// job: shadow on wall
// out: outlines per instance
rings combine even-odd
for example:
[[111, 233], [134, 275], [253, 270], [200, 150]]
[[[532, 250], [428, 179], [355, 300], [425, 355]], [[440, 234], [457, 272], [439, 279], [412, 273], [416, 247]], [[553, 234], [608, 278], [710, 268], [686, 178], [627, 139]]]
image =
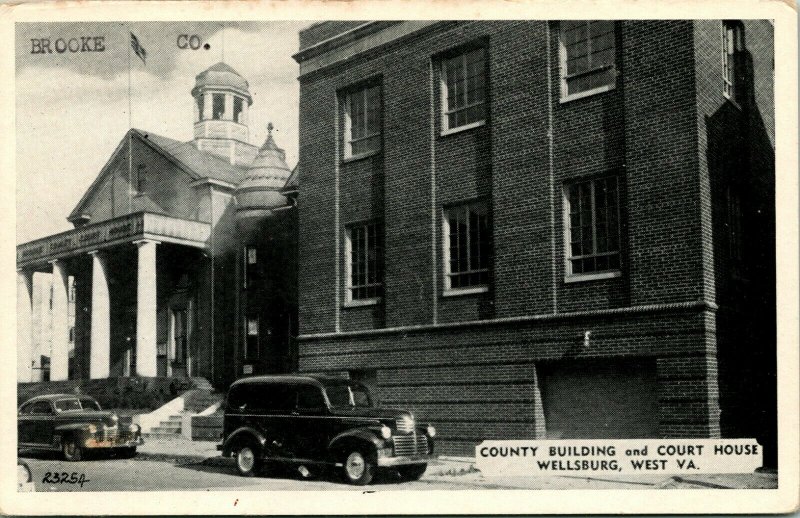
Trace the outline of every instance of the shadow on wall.
[[777, 435], [775, 245], [775, 155], [771, 129], [765, 125], [758, 100], [772, 110], [772, 85], [759, 85], [757, 98], [752, 54], [746, 52], [736, 72], [738, 94], [736, 102], [727, 101], [713, 114], [705, 117], [708, 144], [707, 153], [710, 181], [716, 297], [719, 308], [717, 315], [717, 335], [721, 418], [721, 429], [724, 437], [756, 437], [764, 447], [766, 466], [777, 466]]

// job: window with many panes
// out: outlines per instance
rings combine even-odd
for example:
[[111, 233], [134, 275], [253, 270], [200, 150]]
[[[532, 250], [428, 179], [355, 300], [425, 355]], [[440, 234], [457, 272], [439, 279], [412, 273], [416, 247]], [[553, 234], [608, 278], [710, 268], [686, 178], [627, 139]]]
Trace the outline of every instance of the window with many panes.
[[604, 20], [575, 20], [560, 22], [561, 94], [562, 99], [583, 96], [613, 89], [616, 83], [615, 50], [615, 22]]
[[485, 51], [482, 47], [451, 57], [443, 58], [441, 68], [443, 120], [442, 127], [444, 131], [475, 126], [485, 121], [486, 78]]
[[487, 204], [482, 201], [449, 207], [444, 210], [444, 227], [443, 231], [445, 260], [445, 290], [457, 290], [488, 286], [489, 276], [489, 267], [491, 248], [491, 232]]
[[564, 187], [567, 243], [567, 276], [579, 277], [585, 275], [606, 274], [613, 277], [619, 274], [620, 262], [620, 220], [619, 183], [616, 175], [568, 184]]
[[381, 146], [381, 94], [379, 85], [369, 85], [347, 92], [345, 100], [345, 126], [344, 130], [345, 158], [363, 156], [379, 151]]
[[731, 100], [738, 101], [741, 94], [741, 85], [738, 79], [741, 73], [740, 68], [740, 61], [743, 55], [745, 46], [744, 41], [744, 28], [740, 21], [724, 21], [722, 27], [722, 40], [723, 94]]
[[382, 296], [384, 271], [383, 260], [383, 224], [376, 222], [350, 226], [347, 230], [347, 249], [348, 253], [347, 262], [347, 302], [366, 301], [375, 301]]

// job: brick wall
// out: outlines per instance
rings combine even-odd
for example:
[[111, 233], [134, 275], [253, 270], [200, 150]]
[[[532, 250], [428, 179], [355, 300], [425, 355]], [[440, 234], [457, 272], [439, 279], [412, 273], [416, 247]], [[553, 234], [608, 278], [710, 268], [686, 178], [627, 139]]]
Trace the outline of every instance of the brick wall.
[[[612, 91], [560, 103], [558, 23], [538, 21], [444, 23], [301, 77], [300, 154], [304, 175], [299, 197], [300, 267], [300, 371], [324, 372], [376, 369], [381, 401], [411, 408], [441, 424], [447, 448], [467, 452], [473, 438], [542, 435], [542, 423], [536, 418], [535, 363], [566, 358], [654, 358], [659, 389], [659, 434], [667, 436], [719, 436], [717, 337], [729, 329], [712, 311], [719, 286], [713, 240], [713, 186], [708, 173], [704, 121], [703, 92], [716, 81], [699, 48], [719, 53], [719, 42], [702, 38], [701, 24], [685, 21], [617, 21], [616, 44], [618, 80]], [[622, 275], [618, 278], [566, 283], [562, 186], [570, 180], [616, 173], [620, 179], [622, 212]], [[442, 207], [478, 198], [489, 200], [494, 232], [492, 278], [488, 293], [442, 297]], [[439, 54], [466, 44], [486, 45], [489, 114], [484, 126], [446, 136], [440, 135]], [[352, 220], [383, 217], [386, 225], [386, 293], [382, 306], [342, 309], [344, 278], [344, 225]], [[371, 78], [380, 78], [383, 95], [383, 151], [366, 161], [340, 162], [337, 91]], [[620, 311], [627, 316], [555, 318], [545, 316], [583, 310]], [[678, 316], [657, 311], [625, 313], [625, 308], [666, 305], [685, 308]], [[769, 145], [754, 153], [751, 162], [769, 164]], [[521, 317], [526, 323], [499, 321], [461, 326], [456, 323]], [[581, 346], [586, 330], [593, 331], [588, 350]], [[771, 101], [759, 100], [767, 112]]]

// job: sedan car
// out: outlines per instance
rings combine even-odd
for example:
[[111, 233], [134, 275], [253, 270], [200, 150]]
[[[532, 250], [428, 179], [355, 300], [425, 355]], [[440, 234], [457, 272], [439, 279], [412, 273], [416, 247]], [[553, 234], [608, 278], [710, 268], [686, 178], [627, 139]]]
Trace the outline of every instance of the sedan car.
[[18, 412], [18, 449], [29, 449], [55, 451], [61, 451], [65, 459], [71, 461], [81, 460], [86, 450], [102, 450], [116, 453], [128, 458], [135, 456], [137, 446], [143, 444], [140, 427], [135, 424], [121, 424], [117, 415], [113, 412], [103, 411], [97, 401], [88, 396], [67, 394], [53, 394], [34, 397], [21, 405]]

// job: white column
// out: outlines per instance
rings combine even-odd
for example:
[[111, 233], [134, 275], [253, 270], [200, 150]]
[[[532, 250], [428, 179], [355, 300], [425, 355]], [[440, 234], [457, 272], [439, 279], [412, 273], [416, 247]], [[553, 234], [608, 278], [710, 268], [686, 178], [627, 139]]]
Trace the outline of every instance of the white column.
[[224, 97], [225, 108], [223, 119], [228, 120], [233, 120], [233, 95], [227, 92]]
[[209, 92], [205, 92], [202, 94], [204, 99], [203, 104], [203, 120], [208, 120], [212, 119], [213, 109], [213, 103], [212, 94]]
[[134, 242], [138, 247], [137, 307], [136, 338], [136, 374], [140, 376], [157, 376], [157, 335], [156, 331], [157, 311], [156, 246], [159, 242], [148, 240]]
[[99, 251], [88, 252], [92, 257], [91, 331], [90, 342], [90, 378], [95, 379], [109, 377], [110, 371], [110, 298], [106, 268], [106, 260]]
[[52, 267], [53, 296], [52, 301], [52, 347], [50, 357], [50, 381], [68, 380], [68, 372], [69, 331], [68, 310], [68, 275], [64, 261], [60, 260], [51, 261]]
[[17, 270], [17, 357], [18, 361], [17, 382], [24, 382], [38, 381], [38, 374], [34, 373], [33, 343], [32, 336], [32, 299], [33, 273], [25, 270]]

